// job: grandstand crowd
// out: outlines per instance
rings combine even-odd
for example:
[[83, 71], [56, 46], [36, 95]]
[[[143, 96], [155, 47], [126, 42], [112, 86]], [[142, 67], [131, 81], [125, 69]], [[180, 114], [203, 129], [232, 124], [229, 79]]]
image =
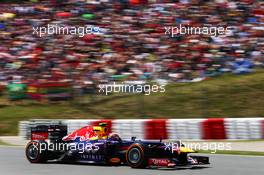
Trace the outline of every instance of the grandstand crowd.
[[[257, 67], [263, 67], [264, 59], [264, 2], [255, 0], [161, 0], [153, 1], [131, 0], [103, 0], [99, 1], [91, 0], [86, 1], [76, 0], [63, 1], [49, 0], [38, 1], [38, 2], [0, 3], [0, 82], [7, 84], [15, 81], [25, 83], [71, 81], [75, 86], [84, 87], [101, 82], [108, 82], [122, 76], [130, 80], [142, 80], [147, 79], [155, 81], [178, 82], [200, 81], [208, 77], [215, 76], [226, 72], [230, 72], [235, 74], [250, 73]], [[103, 34], [87, 34], [82, 37], [74, 35], [47, 35], [40, 37], [33, 34], [33, 27], [40, 27], [49, 24], [64, 26], [79, 26], [92, 25], [105, 29]], [[209, 35], [178, 35], [173, 37], [166, 35], [164, 27], [169, 26], [179, 26], [179, 24], [193, 26], [215, 26], [232, 27], [232, 32], [214, 37]], [[85, 19], [82, 14], [92, 14]]]

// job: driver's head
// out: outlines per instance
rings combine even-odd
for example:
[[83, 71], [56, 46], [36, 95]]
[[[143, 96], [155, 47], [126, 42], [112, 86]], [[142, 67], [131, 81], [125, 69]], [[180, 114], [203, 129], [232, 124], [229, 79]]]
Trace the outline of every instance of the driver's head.
[[113, 133], [109, 134], [109, 139], [116, 141], [120, 141], [121, 140], [120, 136], [116, 133]]

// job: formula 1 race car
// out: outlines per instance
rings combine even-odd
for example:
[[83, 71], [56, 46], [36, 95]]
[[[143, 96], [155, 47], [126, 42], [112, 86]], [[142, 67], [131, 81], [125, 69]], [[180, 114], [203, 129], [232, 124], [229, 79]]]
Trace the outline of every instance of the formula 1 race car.
[[209, 164], [209, 158], [204, 156], [190, 156], [189, 153], [195, 152], [185, 147], [179, 141], [172, 144], [161, 141], [163, 140], [155, 141], [147, 141], [139, 140], [133, 137], [129, 140], [124, 140], [119, 137], [119, 135], [114, 133], [108, 134], [107, 128], [105, 123], [100, 123], [99, 126], [86, 126], [67, 135], [67, 127], [60, 125], [38, 126], [31, 128], [31, 141], [27, 144], [25, 152], [28, 160], [32, 163], [43, 163], [48, 161], [59, 162], [68, 162], [72, 163], [76, 162], [83, 163], [91, 163], [113, 165], [117, 165], [126, 164], [133, 168], [158, 167], [174, 167], [183, 166], [188, 167], [192, 166]]

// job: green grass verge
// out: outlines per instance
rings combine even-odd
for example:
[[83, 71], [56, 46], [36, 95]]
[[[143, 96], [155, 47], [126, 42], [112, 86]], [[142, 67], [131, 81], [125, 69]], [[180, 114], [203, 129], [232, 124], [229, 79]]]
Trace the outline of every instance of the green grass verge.
[[31, 119], [35, 118], [40, 119], [65, 118], [137, 118], [206, 118], [229, 117], [261, 117], [264, 113], [264, 69], [259, 69], [254, 73], [243, 75], [233, 75], [227, 74], [200, 82], [194, 83], [177, 83], [166, 85], [166, 93], [152, 93], [151, 95], [133, 94], [115, 94], [107, 96], [101, 95], [91, 96], [87, 95], [82, 97], [76, 98], [74, 101], [48, 104], [36, 102], [29, 100], [25, 100], [18, 102], [9, 102], [6, 95], [0, 97], [0, 135], [16, 135], [18, 121]]
[[210, 153], [213, 151], [204, 150], [200, 150], [196, 152], [200, 153], [213, 154], [223, 154], [238, 155], [243, 155], [258, 156], [264, 156], [264, 152], [247, 151], [243, 151], [227, 150], [218, 150], [214, 153]]

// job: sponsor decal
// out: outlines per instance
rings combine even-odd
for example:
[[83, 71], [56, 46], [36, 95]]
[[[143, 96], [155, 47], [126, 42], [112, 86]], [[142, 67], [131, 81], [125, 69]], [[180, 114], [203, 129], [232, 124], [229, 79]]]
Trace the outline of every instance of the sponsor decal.
[[32, 132], [31, 136], [31, 140], [43, 140], [48, 139], [48, 133], [46, 132]]
[[82, 154], [81, 153], [80, 158], [91, 161], [102, 161], [104, 159], [104, 155], [97, 154], [99, 155], [95, 154]]
[[119, 163], [121, 161], [120, 158], [111, 158], [109, 161], [112, 163]]
[[160, 159], [153, 158], [149, 159], [148, 163], [150, 164], [148, 165], [162, 166], [169, 166], [167, 165], [171, 162], [170, 161], [169, 159]]

